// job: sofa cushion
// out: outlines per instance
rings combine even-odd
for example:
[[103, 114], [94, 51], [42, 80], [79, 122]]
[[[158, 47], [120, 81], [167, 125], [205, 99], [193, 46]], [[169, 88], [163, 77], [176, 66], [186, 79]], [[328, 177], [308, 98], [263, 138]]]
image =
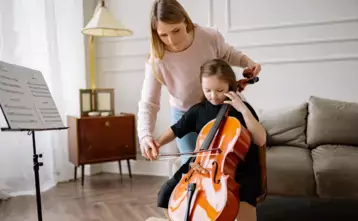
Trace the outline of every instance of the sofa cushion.
[[317, 194], [321, 197], [327, 198], [332, 197], [338, 198], [342, 197], [349, 198], [358, 198], [358, 147], [339, 145], [322, 145], [312, 150], [313, 166], [315, 177], [317, 184]]
[[309, 146], [306, 143], [306, 132], [305, 134], [306, 126], [307, 109], [308, 103], [304, 103], [297, 106], [287, 107], [275, 110], [265, 110], [260, 112], [260, 121], [262, 125], [263, 125], [267, 132], [267, 146], [274, 146], [278, 145], [285, 146], [291, 146], [302, 147], [306, 148]]
[[309, 112], [307, 126], [307, 142], [311, 148], [325, 144], [342, 144], [355, 146], [358, 145], [358, 103], [353, 103], [322, 98], [311, 96], [309, 99], [309, 104], [308, 108]]
[[288, 146], [274, 146], [267, 149], [266, 159], [267, 169], [267, 177], [268, 193], [273, 194], [297, 196], [315, 196], [315, 184], [312, 166], [312, 160], [310, 154], [310, 150], [303, 148]]

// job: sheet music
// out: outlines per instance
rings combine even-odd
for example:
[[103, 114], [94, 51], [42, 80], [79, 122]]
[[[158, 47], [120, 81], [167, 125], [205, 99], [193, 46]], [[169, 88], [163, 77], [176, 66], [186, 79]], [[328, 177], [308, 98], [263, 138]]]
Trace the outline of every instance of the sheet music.
[[0, 105], [3, 111], [8, 124], [11, 129], [47, 129], [64, 127], [63, 123], [45, 80], [41, 72], [36, 70], [31, 69], [24, 67], [11, 64], [0, 61]]

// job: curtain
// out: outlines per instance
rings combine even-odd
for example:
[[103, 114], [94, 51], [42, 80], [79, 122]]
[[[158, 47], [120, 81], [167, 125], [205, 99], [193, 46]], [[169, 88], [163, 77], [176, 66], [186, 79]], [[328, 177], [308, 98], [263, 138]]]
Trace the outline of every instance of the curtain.
[[[65, 125], [67, 125], [66, 118], [67, 114], [78, 115], [79, 111], [79, 89], [86, 87], [85, 74], [85, 60], [84, 37], [80, 32], [83, 27], [83, 2], [76, 0], [0, 0], [0, 60], [34, 69], [41, 71], [47, 83], [60, 114]], [[0, 198], [19, 195], [34, 194], [35, 190], [33, 164], [32, 138], [25, 132], [0, 132], [0, 180]], [[38, 160], [44, 164], [39, 171], [41, 188], [42, 192], [53, 187], [57, 182], [71, 179], [73, 174], [73, 166], [68, 162], [67, 141], [67, 130], [60, 131], [40, 131], [35, 133], [37, 153], [42, 153], [43, 157]], [[0, 115], [0, 123], [2, 127], [7, 125], [1, 112]]]

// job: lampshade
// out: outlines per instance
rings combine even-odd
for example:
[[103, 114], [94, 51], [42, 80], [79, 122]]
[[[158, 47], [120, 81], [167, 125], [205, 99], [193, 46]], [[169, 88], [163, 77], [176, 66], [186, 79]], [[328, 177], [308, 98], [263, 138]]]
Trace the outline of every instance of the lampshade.
[[96, 9], [92, 18], [82, 31], [83, 34], [94, 36], [108, 37], [112, 37], [127, 36], [132, 35], [132, 31], [128, 29], [125, 28], [123, 24], [116, 20], [115, 18], [104, 5], [104, 1], [102, 1]]

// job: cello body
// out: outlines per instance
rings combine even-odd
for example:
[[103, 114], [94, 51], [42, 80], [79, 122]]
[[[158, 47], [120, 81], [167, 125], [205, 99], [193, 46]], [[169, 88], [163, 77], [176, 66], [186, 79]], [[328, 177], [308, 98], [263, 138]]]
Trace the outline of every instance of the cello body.
[[195, 151], [216, 149], [196, 156], [195, 161], [210, 172], [207, 174], [200, 173], [191, 168], [188, 173], [184, 174], [172, 193], [169, 201], [168, 214], [172, 221], [234, 221], [238, 213], [240, 200], [239, 191], [239, 185], [235, 180], [235, 172], [238, 165], [243, 162], [251, 143], [251, 134], [235, 117], [226, 116], [229, 108], [227, 104], [224, 104], [221, 109], [216, 119], [213, 120], [206, 124], [199, 134], [197, 139]]

